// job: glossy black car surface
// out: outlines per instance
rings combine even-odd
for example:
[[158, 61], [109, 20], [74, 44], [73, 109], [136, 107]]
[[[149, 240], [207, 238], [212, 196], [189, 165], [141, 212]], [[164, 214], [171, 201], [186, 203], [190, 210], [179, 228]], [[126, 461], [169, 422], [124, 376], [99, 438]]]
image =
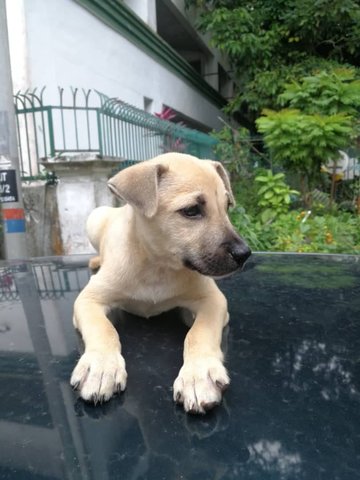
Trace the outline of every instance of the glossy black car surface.
[[119, 311], [111, 315], [120, 332], [129, 376], [127, 391], [106, 404], [94, 406], [85, 404], [69, 386], [69, 377], [81, 350], [81, 344], [72, 327], [72, 307], [75, 297], [88, 280], [87, 257], [39, 259], [27, 262], [0, 263], [0, 479], [93, 479], [206, 480], [210, 479], [275, 480], [355, 480], [360, 478], [360, 258], [352, 256], [331, 256], [256, 254], [247, 263], [245, 271], [218, 282], [229, 300], [230, 327], [224, 334], [226, 361], [232, 381], [221, 405], [205, 416], [190, 416], [173, 403], [171, 386], [181, 365], [183, 340], [187, 329], [181, 322], [177, 310], [147, 321]]

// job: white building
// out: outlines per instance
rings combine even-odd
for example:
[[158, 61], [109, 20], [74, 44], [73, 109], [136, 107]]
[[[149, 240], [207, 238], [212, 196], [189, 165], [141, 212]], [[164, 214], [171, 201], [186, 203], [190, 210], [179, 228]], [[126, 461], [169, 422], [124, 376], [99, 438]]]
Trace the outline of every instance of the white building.
[[[182, 0], [6, 0], [12, 74], [14, 91], [18, 92], [16, 106], [20, 165], [22, 176], [27, 182], [23, 190], [31, 255], [87, 253], [92, 250], [85, 234], [85, 222], [88, 215], [96, 206], [112, 203], [112, 198], [106, 187], [106, 180], [112, 168], [119, 165], [119, 161], [137, 161], [146, 159], [173, 148], [175, 144], [202, 158], [210, 158], [211, 147], [206, 147], [206, 143], [215, 141], [202, 133], [187, 130], [188, 136], [175, 133], [173, 138], [168, 133], [168, 125], [161, 131], [152, 129], [153, 115], [169, 107], [176, 113], [175, 122], [181, 121], [188, 127], [205, 132], [221, 127], [221, 109], [225, 103], [224, 97], [231, 96], [232, 83], [226, 74], [227, 66], [193, 27]], [[54, 188], [39, 178], [39, 161], [45, 161], [46, 172], [53, 172], [59, 182]], [[137, 108], [137, 113], [132, 107], [120, 117], [114, 118], [112, 109], [129, 108], [120, 102], [111, 103], [115, 97]], [[172, 124], [177, 133], [178, 127]]]
[[7, 12], [14, 91], [46, 87], [46, 101], [51, 104], [58, 102], [58, 86], [96, 89], [110, 97], [117, 97], [126, 102], [151, 113], [161, 112], [164, 107], [171, 107], [188, 126], [205, 131], [221, 127], [220, 116], [225, 97], [231, 96], [232, 83], [226, 72], [228, 66], [208, 46], [206, 40], [196, 32], [190, 20], [192, 15], [184, 9], [184, 0], [7, 0]]

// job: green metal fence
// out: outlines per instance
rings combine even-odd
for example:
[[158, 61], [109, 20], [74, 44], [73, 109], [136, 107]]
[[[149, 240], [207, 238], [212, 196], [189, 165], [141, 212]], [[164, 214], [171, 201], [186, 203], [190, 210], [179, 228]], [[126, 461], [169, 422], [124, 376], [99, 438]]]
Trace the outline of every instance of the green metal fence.
[[[66, 265], [62, 265], [56, 266], [51, 263], [47, 264], [46, 263], [38, 264], [34, 263], [31, 267], [37, 289], [40, 299], [56, 299], [63, 298], [68, 292], [80, 292], [82, 286], [89, 278], [89, 272], [83, 268], [76, 268], [76, 266]], [[16, 282], [16, 274], [26, 271], [27, 265], [14, 265], [4, 267], [0, 267], [0, 301], [19, 300], [19, 293]]]
[[44, 98], [45, 88], [20, 93], [14, 95], [21, 171], [23, 178], [33, 178], [41, 174], [40, 161], [51, 158], [83, 154], [97, 155], [101, 158], [106, 157], [118, 158], [125, 165], [151, 158], [167, 151], [178, 151], [192, 154], [200, 158], [214, 158], [213, 148], [217, 141], [205, 133], [190, 129], [156, 117], [117, 99], [111, 98], [97, 91], [73, 88], [67, 91], [60, 87], [48, 105]]

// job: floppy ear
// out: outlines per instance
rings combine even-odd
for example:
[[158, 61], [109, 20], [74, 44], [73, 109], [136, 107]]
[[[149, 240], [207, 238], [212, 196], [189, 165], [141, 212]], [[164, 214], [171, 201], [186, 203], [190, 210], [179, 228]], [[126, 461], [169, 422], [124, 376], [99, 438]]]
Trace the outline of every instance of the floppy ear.
[[228, 173], [227, 172], [221, 163], [217, 161], [211, 161], [222, 180], [229, 195], [229, 205], [231, 206], [235, 206], [236, 202], [233, 194]]
[[145, 161], [133, 166], [127, 168], [119, 172], [108, 181], [107, 185], [113, 194], [139, 210], [144, 215], [149, 218], [155, 215], [158, 205], [158, 186], [161, 175], [168, 169], [165, 165], [149, 163]]

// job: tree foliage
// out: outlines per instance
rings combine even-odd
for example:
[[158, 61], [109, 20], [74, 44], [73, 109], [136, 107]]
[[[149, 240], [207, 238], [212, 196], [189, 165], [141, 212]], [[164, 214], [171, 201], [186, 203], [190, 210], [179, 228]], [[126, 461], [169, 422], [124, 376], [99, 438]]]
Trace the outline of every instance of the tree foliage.
[[214, 46], [226, 54], [239, 83], [238, 93], [229, 106], [230, 111], [237, 112], [244, 126], [254, 128], [254, 123], [263, 108], [276, 108], [278, 95], [283, 91], [284, 84], [296, 78], [310, 75], [321, 70], [329, 73], [343, 65], [359, 67], [360, 61], [360, 50], [358, 46], [360, 35], [360, 0], [187, 0], [188, 5], [196, 7], [200, 14], [199, 26], [204, 31], [210, 32]]
[[293, 109], [284, 109], [278, 112], [272, 111], [265, 112], [266, 115], [258, 119], [257, 122], [260, 132], [264, 134], [265, 141], [275, 162], [281, 165], [286, 169], [300, 174], [308, 182], [302, 186], [303, 199], [305, 200], [307, 193], [313, 188], [320, 174], [322, 164], [328, 159], [332, 159], [338, 156], [338, 150], [347, 146], [353, 130], [351, 117], [343, 113], [327, 116], [317, 114], [309, 115]]
[[288, 105], [289, 107], [299, 109], [308, 114], [315, 114], [320, 112], [324, 115], [331, 115], [340, 113], [344, 113], [357, 116], [360, 105], [360, 80], [356, 78], [356, 73], [354, 69], [341, 68], [330, 72], [322, 71], [315, 75], [304, 77], [297, 81], [293, 80], [292, 82], [285, 85], [285, 91], [278, 98], [278, 103], [282, 106]]
[[355, 79], [354, 70], [343, 69], [329, 73], [324, 71], [312, 76], [308, 76], [286, 85], [285, 90], [278, 98], [279, 104], [290, 107], [278, 111], [264, 110], [264, 115], [256, 120], [259, 130], [264, 136], [265, 142], [274, 160], [287, 169], [301, 174], [306, 183], [302, 182], [302, 192], [304, 201], [320, 175], [321, 166], [329, 160], [337, 160], [339, 156], [339, 150], [348, 146], [352, 139], [358, 132], [358, 109], [360, 105], [360, 81]]

